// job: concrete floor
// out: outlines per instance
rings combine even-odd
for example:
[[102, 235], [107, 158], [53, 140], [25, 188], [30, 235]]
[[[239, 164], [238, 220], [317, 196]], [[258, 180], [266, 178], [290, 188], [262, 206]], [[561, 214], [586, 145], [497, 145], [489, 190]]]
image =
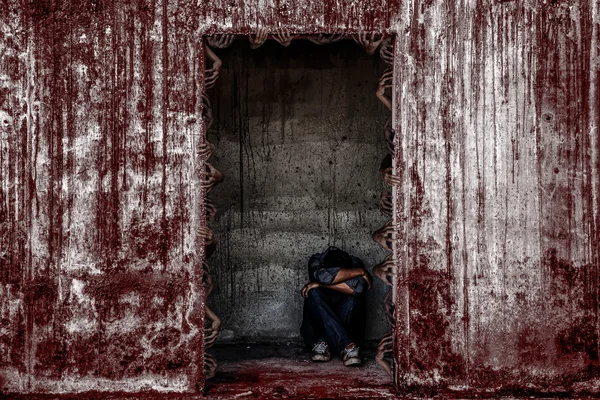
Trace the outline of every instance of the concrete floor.
[[365, 361], [362, 367], [356, 368], [345, 367], [339, 358], [333, 357], [328, 363], [314, 363], [309, 360], [310, 353], [304, 351], [301, 343], [291, 341], [274, 344], [255, 343], [218, 345], [208, 351], [218, 359], [218, 366], [216, 376], [207, 382], [205, 396], [210, 399], [382, 399], [390, 398], [405, 399], [437, 398], [442, 399], [491, 398], [514, 399], [535, 398], [539, 399], [597, 397], [600, 392], [600, 380], [581, 382], [570, 387], [547, 387], [531, 386], [525, 390], [513, 387], [479, 388], [470, 388], [457, 386], [444, 389], [426, 388], [408, 388], [402, 393], [396, 394], [391, 379], [374, 361], [376, 342], [368, 343], [361, 353]]
[[316, 363], [309, 361], [310, 354], [302, 351], [300, 344], [289, 342], [289, 344], [275, 345], [265, 345], [257, 344], [220, 346], [208, 351], [216, 356], [219, 363], [216, 376], [207, 382], [207, 397], [211, 399], [251, 399], [258, 398], [315, 399], [320, 398], [351, 399], [394, 398], [394, 391], [390, 377], [375, 363], [373, 349], [367, 349], [362, 353], [366, 363], [360, 367], [345, 367], [337, 356], [326, 363]]
[[273, 344], [258, 343], [236, 344], [219, 344], [208, 351], [218, 359], [217, 376], [207, 381], [205, 394], [190, 394], [146, 392], [141, 393], [103, 392], [92, 392], [56, 395], [44, 394], [8, 396], [9, 399], [44, 400], [142, 400], [167, 399], [171, 400], [236, 399], [490, 399], [516, 399], [597, 398], [600, 391], [600, 380], [581, 382], [570, 387], [531, 387], [526, 390], [505, 387], [472, 389], [457, 387], [442, 389], [412, 388], [396, 395], [390, 378], [374, 361], [375, 350], [374, 343], [369, 343], [361, 353], [365, 361], [362, 367], [345, 367], [339, 358], [333, 357], [328, 363], [314, 363], [309, 360], [310, 353], [303, 351], [301, 342], [290, 341]]

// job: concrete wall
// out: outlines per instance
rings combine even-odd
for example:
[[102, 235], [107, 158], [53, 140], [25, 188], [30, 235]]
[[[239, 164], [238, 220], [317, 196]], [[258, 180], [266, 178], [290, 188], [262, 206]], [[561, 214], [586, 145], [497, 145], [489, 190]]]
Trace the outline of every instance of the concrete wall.
[[598, 359], [598, 230], [597, 53], [597, 2], [538, 2], [446, 1], [403, 5], [398, 30], [411, 35], [398, 35], [396, 77], [397, 81], [396, 128], [403, 133], [398, 160], [404, 181], [397, 193], [403, 205], [397, 209], [401, 230], [397, 251], [401, 262], [399, 280], [409, 277], [408, 284], [400, 285], [397, 331], [400, 342], [398, 381], [415, 384], [453, 382], [483, 387], [505, 382], [510, 386], [539, 388], [595, 378]]
[[[203, 246], [195, 238], [195, 227], [202, 225], [201, 195], [194, 175], [201, 118], [198, 101], [202, 78], [201, 35], [205, 32], [249, 32], [260, 22], [272, 32], [282, 25], [303, 32], [376, 30], [397, 33], [395, 76], [395, 125], [399, 140], [396, 161], [404, 183], [396, 189], [399, 238], [396, 244], [399, 270], [396, 343], [397, 382], [407, 384], [494, 388], [507, 387], [597, 389], [599, 225], [598, 102], [598, 1], [484, 0], [336, 2], [330, 1], [293, 2], [201, 1], [39, 1], [27, 3], [13, 0], [0, 4], [0, 130], [0, 315], [0, 386], [4, 391], [159, 390], [192, 391], [203, 382], [197, 366], [202, 364], [203, 293], [196, 270]], [[298, 260], [312, 252], [305, 248]]]
[[[218, 147], [211, 161], [226, 175], [226, 181], [209, 194], [219, 207], [217, 220], [211, 226], [221, 241], [210, 261], [216, 288], [209, 298], [209, 304], [224, 322], [220, 340], [249, 338], [264, 341], [299, 337], [303, 299], [299, 294], [300, 288], [308, 281], [307, 264], [309, 256], [333, 244], [361, 258], [371, 268], [387, 253], [371, 239], [371, 233], [387, 220], [378, 209], [378, 199], [384, 184], [378, 176], [379, 163], [386, 153], [382, 130], [389, 113], [374, 95], [378, 80], [386, 65], [376, 56], [369, 56], [351, 40], [325, 46], [318, 46], [305, 40], [295, 40], [287, 49], [272, 41], [252, 51], [245, 40], [239, 40], [232, 47], [216, 52], [223, 61], [222, 74], [218, 84], [209, 91], [215, 115], [215, 123], [207, 138]], [[386, 329], [382, 310], [383, 284], [376, 281], [376, 289], [368, 294], [368, 338], [379, 339]]]
[[[25, 5], [14, 0], [0, 5], [0, 110], [2, 123], [0, 139], [0, 391], [15, 392], [137, 391], [143, 389], [193, 391], [202, 381], [203, 288], [198, 267], [203, 248], [195, 240], [200, 192], [195, 177], [199, 124], [195, 102], [199, 95], [190, 83], [202, 80], [202, 67], [193, 56], [199, 45], [178, 17], [195, 15], [183, 3], [170, 2], [168, 10], [153, 2], [32, 2]], [[183, 45], [191, 47], [185, 54], [178, 51]]]

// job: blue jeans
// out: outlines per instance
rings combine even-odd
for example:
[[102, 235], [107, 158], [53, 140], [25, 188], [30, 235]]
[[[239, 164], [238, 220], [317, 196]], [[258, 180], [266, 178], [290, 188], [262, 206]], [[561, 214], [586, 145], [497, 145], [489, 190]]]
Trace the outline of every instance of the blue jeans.
[[334, 352], [340, 354], [345, 347], [353, 342], [361, 346], [364, 340], [366, 312], [365, 293], [349, 295], [326, 288], [314, 288], [308, 292], [308, 296], [304, 301], [303, 322], [300, 330], [306, 345], [310, 350], [318, 342], [324, 340], [330, 345]]

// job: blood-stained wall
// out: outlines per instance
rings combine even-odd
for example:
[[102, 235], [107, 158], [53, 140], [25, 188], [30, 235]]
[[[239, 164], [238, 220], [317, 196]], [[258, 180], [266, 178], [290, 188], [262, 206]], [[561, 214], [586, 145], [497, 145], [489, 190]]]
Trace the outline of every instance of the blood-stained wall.
[[[396, 245], [400, 264], [396, 335], [399, 342], [397, 382], [411, 384], [454, 382], [465, 386], [539, 388], [593, 379], [598, 361], [598, 223], [597, 98], [597, 2], [553, 1], [495, 2], [479, 1], [405, 2], [400, 13], [396, 49], [396, 128], [402, 142], [397, 155], [404, 184], [397, 189], [400, 239]], [[590, 388], [581, 382], [575, 389]]]
[[375, 31], [396, 34], [394, 87], [397, 171], [404, 181], [396, 190], [398, 292], [396, 309], [397, 383], [497, 388], [502, 385], [541, 388], [593, 379], [598, 361], [598, 86], [598, 5], [596, 1], [490, 0], [332, 2], [328, 1], [276, 2], [150, 0], [126, 1], [65, 0], [25, 2], [10, 0], [0, 4], [0, 389], [9, 392], [71, 392], [85, 390], [133, 391], [144, 390], [195, 391], [202, 383], [203, 292], [198, 265], [203, 253], [195, 232], [203, 223], [202, 196], [197, 179], [197, 147], [203, 137], [199, 99], [202, 86], [202, 34], [221, 32], [247, 33], [262, 24], [273, 33], [281, 26], [303, 33]]
[[202, 376], [202, 367], [203, 295], [198, 269], [195, 227], [200, 214], [195, 206], [201, 194], [194, 180], [200, 132], [196, 100], [203, 67], [195, 55], [199, 45], [192, 25], [179, 19], [199, 17], [182, 2], [159, 3], [149, 2], [42, 1], [22, 4], [16, 1], [2, 3], [0, 108], [2, 115], [0, 215], [0, 283], [0, 313], [2, 320], [0, 338], [0, 390], [11, 392], [67, 392], [89, 390], [194, 390]]

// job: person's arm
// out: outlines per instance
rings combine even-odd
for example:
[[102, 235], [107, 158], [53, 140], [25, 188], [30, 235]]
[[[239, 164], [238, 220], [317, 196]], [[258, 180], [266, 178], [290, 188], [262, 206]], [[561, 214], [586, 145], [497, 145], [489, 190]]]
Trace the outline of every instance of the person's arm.
[[388, 69], [383, 74], [379, 81], [378, 87], [376, 91], [376, 95], [381, 102], [391, 111], [392, 109], [392, 101], [390, 97], [385, 94], [386, 88], [391, 88], [392, 86], [393, 74], [393, 70]]
[[281, 28], [279, 28], [278, 27], [276, 36], [273, 38], [277, 41], [283, 46], [285, 47], [289, 46], [291, 42], [294, 38], [295, 36], [292, 35], [289, 30]]
[[198, 228], [198, 235], [205, 239], [205, 253], [206, 259], [210, 258], [210, 257], [214, 252], [216, 248], [216, 245], [218, 241], [212, 230], [208, 227]]
[[206, 53], [206, 57], [211, 60], [213, 64], [211, 69], [207, 69], [205, 73], [205, 85], [206, 89], [211, 88], [216, 82], [219, 76], [219, 72], [222, 65], [222, 62], [218, 56], [213, 52], [209, 45], [205, 46]]
[[343, 282], [340, 283], [327, 285], [312, 281], [308, 283], [303, 287], [301, 291], [301, 295], [306, 298], [311, 290], [316, 288], [321, 287], [341, 292], [350, 295], [354, 294], [354, 289], [351, 288], [347, 283]]
[[217, 364], [215, 357], [208, 353], [204, 353], [204, 370], [206, 378], [206, 379], [210, 379], [214, 377], [216, 372]]
[[393, 51], [394, 50], [393, 45], [391, 38], [386, 38], [382, 43], [380, 47], [379, 54], [382, 60], [388, 64], [392, 65], [394, 56]]
[[386, 122], [385, 126], [384, 127], [384, 136], [386, 143], [386, 147], [389, 154], [391, 155], [395, 154], [395, 146], [394, 142], [395, 138], [395, 132], [392, 126], [391, 115]]
[[209, 45], [210, 46], [214, 48], [226, 48], [230, 46], [236, 38], [236, 35], [232, 34], [220, 34], [222, 35], [217, 35], [207, 36], [207, 41]]
[[392, 254], [390, 254], [379, 264], [373, 267], [373, 274], [382, 280], [386, 285], [393, 286], [393, 280], [396, 276], [396, 266], [392, 257]]
[[392, 218], [386, 222], [386, 224], [376, 231], [372, 235], [373, 240], [380, 244], [381, 246], [390, 251], [392, 251], [392, 242], [397, 239], [396, 227], [393, 223]]
[[211, 163], [205, 162], [205, 170], [202, 174], [204, 178], [201, 181], [201, 188], [207, 189], [207, 193], [211, 191], [214, 186], [224, 181], [224, 174], [217, 170]]
[[339, 271], [331, 283], [332, 284], [336, 284], [344, 282], [353, 278], [362, 277], [366, 276], [366, 270], [363, 268], [344, 268], [339, 270]]
[[393, 328], [395, 325], [395, 305], [393, 301], [393, 293], [390, 289], [384, 298], [383, 303], [384, 312], [388, 325]]
[[392, 194], [391, 192], [387, 190], [383, 190], [380, 197], [380, 208], [379, 208], [382, 213], [389, 216], [392, 216], [393, 206], [393, 199]]
[[366, 269], [361, 259], [352, 255], [352, 268], [341, 269], [332, 283], [339, 283], [344, 282], [352, 289], [354, 293], [363, 293], [372, 287], [372, 278]]
[[256, 49], [262, 45], [267, 39], [268, 35], [268, 33], [267, 29], [263, 27], [259, 27], [256, 31], [256, 34], [249, 34], [248, 37], [250, 44], [250, 48], [252, 49]]
[[378, 34], [372, 31], [370, 35], [365, 32], [359, 32], [357, 36], [352, 36], [355, 42], [361, 45], [364, 49], [369, 55], [373, 55], [377, 49], [384, 39], [383, 35]]
[[309, 275], [310, 281], [305, 285], [301, 291], [302, 296], [306, 297], [309, 291], [317, 287], [325, 287], [348, 294], [360, 294], [371, 288], [372, 284], [372, 279], [361, 260], [356, 257], [352, 257], [352, 268], [326, 268], [323, 264], [322, 254], [314, 254], [309, 261]]
[[316, 36], [308, 36], [307, 39], [313, 43], [318, 45], [322, 45], [337, 42], [341, 40], [345, 37], [345, 33], [341, 33], [325, 34], [321, 33]]
[[341, 268], [326, 268], [323, 263], [323, 258], [322, 254], [314, 254], [309, 260], [309, 281], [316, 282], [322, 285], [327, 285], [332, 284], [338, 273]]
[[[204, 90], [201, 95], [202, 99], [202, 116], [205, 123], [205, 128], [207, 132], [212, 125], [213, 121], [212, 106], [209, 97]], [[214, 145], [207, 157], [202, 156], [203, 153], [200, 154], [202, 158], [208, 159], [214, 150]], [[218, 77], [218, 70], [216, 74], [215, 82]], [[207, 85], [211, 82], [207, 81]]]
[[376, 362], [385, 370], [388, 375], [392, 376], [392, 368], [391, 363], [387, 360], [385, 358], [386, 353], [389, 353], [393, 351], [393, 340], [392, 331], [384, 335], [380, 341], [377, 350], [375, 358]]
[[217, 211], [214, 201], [206, 197], [205, 204], [206, 218], [208, 222], [210, 222], [214, 221]]
[[219, 334], [221, 327], [221, 321], [219, 317], [205, 304], [205, 312], [206, 320], [209, 324], [209, 327], [205, 329], [205, 339], [204, 337], [205, 348], [211, 347], [216, 340]]
[[340, 292], [351, 295], [354, 294], [354, 289], [353, 289], [345, 282], [341, 282], [339, 283], [322, 286], [323, 287]]

